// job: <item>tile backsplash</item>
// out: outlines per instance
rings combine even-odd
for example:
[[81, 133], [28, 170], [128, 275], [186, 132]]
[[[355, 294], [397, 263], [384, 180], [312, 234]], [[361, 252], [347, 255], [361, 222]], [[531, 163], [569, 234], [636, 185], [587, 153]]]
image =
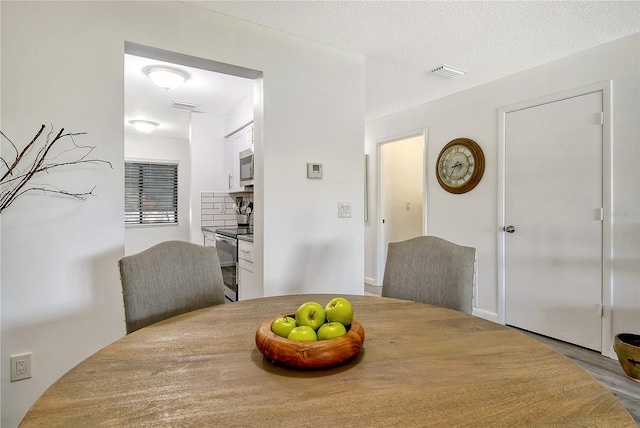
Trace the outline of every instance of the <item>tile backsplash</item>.
[[[253, 201], [253, 194], [247, 194], [239, 195], [220, 192], [201, 192], [201, 227], [226, 228], [232, 228], [237, 227], [237, 216], [233, 208], [237, 196], [242, 196], [243, 200], [243, 205], [247, 205], [248, 203]], [[253, 225], [253, 216], [250, 216], [249, 223]]]

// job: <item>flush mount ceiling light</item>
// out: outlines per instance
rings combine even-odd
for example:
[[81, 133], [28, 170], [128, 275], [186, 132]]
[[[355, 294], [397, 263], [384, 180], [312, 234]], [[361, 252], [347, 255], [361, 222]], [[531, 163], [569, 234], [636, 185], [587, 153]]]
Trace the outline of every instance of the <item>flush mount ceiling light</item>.
[[180, 86], [190, 78], [190, 75], [185, 71], [175, 68], [163, 66], [149, 66], [144, 68], [144, 73], [157, 85], [167, 90], [176, 88]]
[[431, 71], [432, 74], [449, 79], [461, 76], [467, 72], [447, 65], [443, 65]]
[[159, 126], [159, 124], [155, 122], [143, 120], [133, 120], [129, 122], [136, 130], [142, 133], [149, 133]]

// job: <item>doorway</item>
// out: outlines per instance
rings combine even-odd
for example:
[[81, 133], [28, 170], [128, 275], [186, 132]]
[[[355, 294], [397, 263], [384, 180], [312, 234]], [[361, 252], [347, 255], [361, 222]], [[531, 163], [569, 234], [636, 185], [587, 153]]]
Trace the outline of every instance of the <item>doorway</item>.
[[389, 139], [378, 142], [378, 264], [378, 282], [381, 286], [384, 274], [388, 244], [392, 242], [398, 242], [426, 234], [425, 208], [426, 204], [426, 190], [425, 155], [426, 151], [425, 132], [420, 131]]
[[[180, 240], [203, 243], [201, 228], [202, 220], [210, 220], [212, 208], [210, 201], [203, 205], [201, 196], [204, 191], [226, 189], [227, 177], [227, 145], [223, 139], [228, 134], [254, 120], [261, 123], [261, 108], [255, 113], [262, 96], [260, 72], [178, 53], [126, 42], [124, 56], [125, 126], [125, 159], [131, 161], [177, 165], [177, 198], [178, 222], [170, 227], [126, 227], [125, 232], [125, 254], [139, 252], [158, 242], [169, 240]], [[187, 76], [183, 85], [169, 88], [152, 83], [150, 72], [152, 68], [176, 70]], [[151, 133], [141, 133], [133, 128], [130, 121], [138, 119], [155, 122], [157, 127]]]
[[502, 256], [503, 313], [504, 323], [598, 351], [603, 350], [603, 298], [608, 286], [604, 281], [604, 264], [605, 232], [603, 210], [607, 196], [604, 186], [606, 146], [604, 127], [605, 91], [601, 89], [573, 93], [503, 111], [504, 144], [502, 177], [503, 223]]

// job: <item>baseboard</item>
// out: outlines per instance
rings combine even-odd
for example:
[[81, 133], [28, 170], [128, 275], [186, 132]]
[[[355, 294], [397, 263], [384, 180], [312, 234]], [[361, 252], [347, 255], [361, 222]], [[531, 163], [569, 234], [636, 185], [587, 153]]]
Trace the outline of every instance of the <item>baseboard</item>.
[[484, 310], [477, 308], [473, 308], [472, 313], [472, 315], [491, 321], [495, 323], [502, 324], [499, 320], [499, 317], [497, 313], [492, 312]]
[[376, 280], [374, 278], [366, 277], [364, 279], [365, 284], [376, 286], [381, 286], [381, 284], [378, 284]]

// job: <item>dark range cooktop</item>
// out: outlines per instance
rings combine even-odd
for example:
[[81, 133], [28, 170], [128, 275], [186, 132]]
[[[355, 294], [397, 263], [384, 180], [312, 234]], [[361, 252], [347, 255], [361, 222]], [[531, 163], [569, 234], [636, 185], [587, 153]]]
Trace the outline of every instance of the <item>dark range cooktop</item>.
[[216, 229], [215, 232], [219, 234], [227, 236], [232, 238], [236, 238], [239, 235], [244, 235], [251, 234], [253, 233], [253, 229], [248, 227], [237, 227], [239, 228], [220, 229]]

